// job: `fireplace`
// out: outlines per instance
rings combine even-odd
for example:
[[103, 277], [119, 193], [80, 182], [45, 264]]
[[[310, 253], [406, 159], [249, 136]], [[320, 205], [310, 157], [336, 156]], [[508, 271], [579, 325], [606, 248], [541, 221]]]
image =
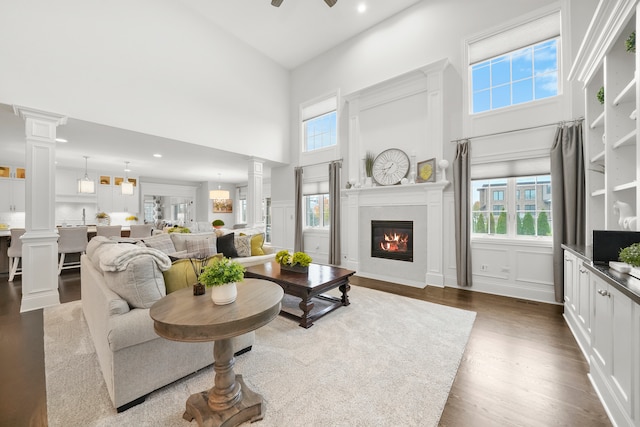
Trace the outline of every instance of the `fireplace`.
[[371, 257], [413, 262], [413, 221], [397, 221], [371, 220]]

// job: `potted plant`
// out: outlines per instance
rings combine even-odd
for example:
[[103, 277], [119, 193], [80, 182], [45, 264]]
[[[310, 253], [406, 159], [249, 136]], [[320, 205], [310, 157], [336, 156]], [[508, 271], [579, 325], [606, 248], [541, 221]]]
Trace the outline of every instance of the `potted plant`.
[[218, 229], [222, 228], [225, 224], [223, 220], [219, 219], [215, 219], [212, 223], [213, 228]]
[[629, 274], [637, 278], [640, 278], [640, 269], [637, 267], [640, 267], [640, 243], [634, 243], [629, 246], [624, 248], [620, 250], [619, 255], [619, 260], [630, 265], [631, 267]]
[[604, 96], [604, 87], [601, 87], [597, 93], [597, 98], [600, 103], [600, 104], [604, 104], [605, 99]]
[[138, 221], [138, 217], [134, 215], [129, 215], [131, 216], [128, 216], [124, 219], [127, 221], [131, 224], [133, 224], [137, 222]]
[[372, 180], [373, 166], [375, 158], [375, 156], [371, 151], [367, 151], [365, 155], [364, 162], [365, 172], [366, 176], [365, 185], [367, 187], [371, 187], [373, 182]]
[[110, 225], [110, 218], [108, 214], [104, 212], [99, 212], [97, 213], [96, 213], [95, 217], [97, 220], [98, 224]]
[[625, 41], [625, 45], [627, 53], [628, 52], [635, 53], [635, 36], [636, 34], [634, 30], [628, 37]]
[[277, 253], [275, 257], [275, 261], [279, 264], [282, 270], [290, 271], [300, 273], [308, 273], [308, 267], [312, 261], [312, 258], [307, 254], [303, 252], [296, 252], [291, 254], [286, 250], [282, 250]]
[[236, 283], [243, 281], [245, 269], [243, 265], [228, 258], [223, 257], [215, 260], [204, 268], [203, 272], [198, 277], [198, 282], [211, 289], [211, 297], [214, 304], [221, 305], [228, 304], [234, 302], [237, 296], [237, 290]]

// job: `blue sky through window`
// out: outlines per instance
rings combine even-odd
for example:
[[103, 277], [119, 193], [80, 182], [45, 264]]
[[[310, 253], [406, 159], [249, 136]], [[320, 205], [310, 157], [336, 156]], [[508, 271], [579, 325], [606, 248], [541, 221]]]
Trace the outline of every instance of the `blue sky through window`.
[[471, 68], [472, 98], [472, 112], [477, 113], [555, 96], [558, 94], [558, 68], [557, 39], [553, 39], [475, 64]]

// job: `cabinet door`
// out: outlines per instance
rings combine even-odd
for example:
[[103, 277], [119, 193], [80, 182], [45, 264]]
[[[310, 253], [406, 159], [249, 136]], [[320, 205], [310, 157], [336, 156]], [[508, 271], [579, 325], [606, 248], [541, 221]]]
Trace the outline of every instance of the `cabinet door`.
[[578, 278], [578, 286], [577, 286], [579, 298], [577, 317], [581, 327], [586, 333], [587, 338], [590, 334], [591, 322], [591, 315], [590, 311], [591, 303], [591, 293], [590, 272], [580, 263], [578, 270], [579, 277]]
[[608, 364], [611, 362], [611, 348], [612, 342], [611, 331], [612, 327], [609, 293], [609, 286], [602, 280], [591, 274], [594, 292], [593, 299], [594, 303], [593, 310], [592, 339], [592, 350], [591, 352], [593, 361], [598, 364], [603, 372], [609, 372]]
[[98, 185], [97, 191], [98, 211], [108, 213], [113, 211], [113, 191], [111, 185]]
[[565, 249], [564, 254], [564, 287], [565, 285], [564, 295], [565, 307], [570, 308], [573, 312], [573, 296], [575, 285], [575, 273], [576, 257]]
[[14, 212], [24, 212], [26, 209], [26, 198], [25, 194], [26, 188], [26, 184], [24, 179], [16, 179], [11, 181], [11, 196], [13, 207]]
[[0, 179], [0, 212], [8, 212], [12, 211], [11, 188], [11, 179]]
[[633, 369], [632, 346], [633, 338], [631, 334], [632, 330], [632, 313], [634, 304], [631, 300], [616, 289], [610, 285], [608, 290], [611, 310], [612, 330], [610, 331], [612, 340], [611, 359], [609, 375], [609, 381], [618, 401], [627, 413], [631, 413], [632, 379]]

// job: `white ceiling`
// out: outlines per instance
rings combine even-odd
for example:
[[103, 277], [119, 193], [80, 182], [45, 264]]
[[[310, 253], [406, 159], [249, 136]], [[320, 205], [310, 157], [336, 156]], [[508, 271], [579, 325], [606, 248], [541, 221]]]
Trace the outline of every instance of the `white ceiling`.
[[[291, 69], [332, 48], [363, 31], [422, 0], [340, 0], [332, 9], [322, 0], [284, 0], [280, 8], [272, 7], [269, 0], [179, 0], [183, 5], [236, 37], [286, 68]], [[208, 181], [232, 183], [247, 182], [249, 157], [201, 146], [69, 118], [67, 124], [58, 128], [58, 136], [67, 139], [68, 143], [56, 144], [57, 167], [84, 168], [84, 155], [89, 156], [89, 169], [99, 171], [116, 171], [124, 169], [124, 162], [128, 161], [132, 176], [188, 181]], [[11, 106], [0, 104], [0, 134], [2, 162], [24, 164], [24, 122], [14, 114]], [[282, 165], [266, 162], [264, 170], [266, 179], [270, 176], [270, 168]], [[356, 9], [361, 2], [367, 5], [366, 13], [358, 13]], [[163, 154], [161, 159], [153, 158], [153, 153]]]
[[[187, 5], [206, 18], [264, 54], [286, 68], [292, 69], [405, 9], [422, 0], [340, 0], [332, 7], [327, 6], [324, 0], [284, 0], [280, 7], [271, 6], [271, 0], [180, 0], [183, 4]], [[366, 11], [360, 14], [357, 9], [360, 4], [366, 5]]]

